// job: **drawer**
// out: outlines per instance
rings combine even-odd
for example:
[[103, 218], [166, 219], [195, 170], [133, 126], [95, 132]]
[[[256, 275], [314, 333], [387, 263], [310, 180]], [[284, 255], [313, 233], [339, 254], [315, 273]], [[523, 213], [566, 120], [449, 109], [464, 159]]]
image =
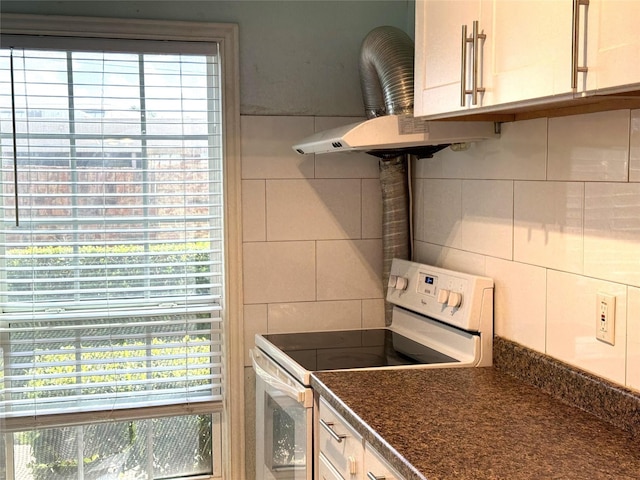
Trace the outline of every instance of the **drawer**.
[[340, 474], [326, 458], [323, 454], [319, 454], [319, 464], [318, 468], [319, 480], [344, 480]]
[[365, 444], [364, 463], [364, 476], [365, 480], [404, 480], [387, 461], [381, 457], [377, 451], [367, 443]]
[[319, 406], [318, 432], [319, 448], [319, 453], [331, 464], [344, 480], [353, 480], [362, 478], [362, 470], [364, 455], [363, 439], [346, 421], [343, 417], [339, 414], [321, 398]]

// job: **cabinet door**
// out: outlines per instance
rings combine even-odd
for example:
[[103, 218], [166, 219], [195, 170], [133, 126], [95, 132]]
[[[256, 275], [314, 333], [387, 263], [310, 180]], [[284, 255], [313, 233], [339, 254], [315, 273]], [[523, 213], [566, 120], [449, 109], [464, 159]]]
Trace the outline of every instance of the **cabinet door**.
[[319, 458], [319, 462], [318, 469], [319, 480], [344, 480], [340, 474], [333, 466], [327, 458], [321, 453], [318, 458]]
[[591, 0], [588, 8], [589, 24], [589, 39], [588, 43], [589, 57], [589, 74], [595, 73], [597, 93], [612, 93], [618, 91], [627, 91], [638, 88], [640, 84], [640, 33], [640, 1], [633, 0]]
[[385, 460], [379, 454], [372, 446], [367, 443], [365, 445], [365, 455], [364, 459], [365, 471], [365, 478], [368, 480], [374, 478], [382, 478], [385, 480], [404, 480], [404, 478]]
[[319, 454], [325, 458], [345, 480], [356, 480], [362, 478], [362, 469], [364, 450], [363, 439], [338, 412], [333, 409], [322, 397], [319, 402], [318, 429], [318, 440]]
[[[416, 0], [416, 36], [414, 107], [414, 116], [420, 116], [462, 111], [472, 108], [470, 98], [466, 99], [465, 106], [461, 106], [462, 52], [462, 26], [467, 25], [468, 31], [467, 36], [471, 35], [473, 22], [478, 21], [480, 31], [485, 33], [492, 24], [487, 16], [490, 12], [490, 8], [485, 8], [483, 18], [483, 6], [490, 2], [478, 0]], [[467, 78], [472, 74], [467, 67]]]
[[492, 105], [498, 105], [532, 100], [536, 101], [558, 95], [573, 96], [571, 69], [572, 54], [573, 6], [571, 1], [517, 0], [494, 0], [494, 22], [492, 42], [493, 58], [492, 86], [493, 90]]

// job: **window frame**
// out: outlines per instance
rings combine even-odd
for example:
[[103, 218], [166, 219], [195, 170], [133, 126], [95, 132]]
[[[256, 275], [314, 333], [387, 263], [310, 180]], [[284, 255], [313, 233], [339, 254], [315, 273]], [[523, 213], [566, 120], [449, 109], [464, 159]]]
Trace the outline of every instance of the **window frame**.
[[[222, 78], [223, 169], [225, 181], [223, 186], [224, 190], [225, 296], [223, 315], [225, 373], [223, 409], [212, 411], [210, 404], [206, 412], [191, 411], [190, 413], [222, 413], [222, 456], [223, 478], [244, 478], [244, 436], [243, 335], [242, 302], [241, 199], [239, 81], [239, 48], [237, 24], [197, 22], [41, 15], [3, 14], [0, 18], [0, 29], [3, 34], [20, 35], [40, 35], [54, 37], [74, 37], [107, 39], [212, 42], [218, 43]], [[145, 418], [183, 413], [170, 406], [135, 409], [118, 412], [118, 418]], [[76, 414], [57, 418], [56, 423], [72, 424], [100, 422], [95, 413], [86, 415]], [[102, 420], [112, 420], [115, 412], [104, 412]], [[0, 418], [0, 431], [6, 431], [4, 420]]]

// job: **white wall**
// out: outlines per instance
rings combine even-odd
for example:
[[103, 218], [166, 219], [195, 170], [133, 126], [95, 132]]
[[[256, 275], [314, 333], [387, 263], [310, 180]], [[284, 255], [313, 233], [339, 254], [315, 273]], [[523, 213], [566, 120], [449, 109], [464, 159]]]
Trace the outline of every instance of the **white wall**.
[[414, 0], [342, 0], [338, 1], [316, 0], [174, 0], [170, 1], [144, 0], [101, 0], [65, 1], [1, 0], [0, 7], [1, 12], [59, 15], [90, 16], [125, 18], [237, 23], [239, 27], [241, 115], [301, 115], [356, 116], [364, 114], [359, 81], [358, 58], [362, 40], [371, 29], [381, 25], [390, 25], [406, 29], [412, 36]]
[[[619, 110], [578, 116], [504, 123], [501, 138], [475, 144], [466, 152], [441, 151], [431, 159], [417, 160], [415, 167], [416, 260], [495, 278], [495, 333], [622, 385], [640, 390], [640, 111]], [[614, 346], [595, 340], [597, 291], [616, 295], [616, 330]]]

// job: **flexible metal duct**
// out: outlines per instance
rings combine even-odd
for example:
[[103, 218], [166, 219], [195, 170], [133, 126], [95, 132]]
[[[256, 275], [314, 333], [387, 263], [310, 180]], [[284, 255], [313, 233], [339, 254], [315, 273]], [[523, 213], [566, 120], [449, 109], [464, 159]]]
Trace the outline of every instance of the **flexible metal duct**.
[[361, 48], [359, 68], [361, 85], [366, 115], [369, 119], [384, 115], [409, 113], [413, 112], [414, 64], [414, 44], [410, 37], [403, 31], [397, 28], [389, 26], [382, 26], [372, 30], [364, 39]]
[[[369, 33], [362, 43], [360, 58], [360, 78], [366, 115], [370, 119], [381, 115], [413, 113], [414, 63], [414, 45], [409, 36], [401, 30], [390, 26], [377, 27]], [[383, 154], [379, 162], [383, 213], [382, 235], [383, 251], [383, 288], [386, 288], [393, 258], [410, 259], [411, 253], [409, 206], [410, 197], [407, 172], [409, 155], [392, 152], [387, 159]], [[391, 322], [391, 305], [385, 301], [385, 321], [388, 326]]]
[[[389, 277], [393, 258], [411, 259], [409, 192], [407, 175], [408, 155], [403, 155], [392, 159], [379, 161], [381, 189], [382, 193], [382, 217], [383, 271], [383, 291], [385, 291]], [[385, 325], [390, 325], [393, 305], [385, 301]]]

